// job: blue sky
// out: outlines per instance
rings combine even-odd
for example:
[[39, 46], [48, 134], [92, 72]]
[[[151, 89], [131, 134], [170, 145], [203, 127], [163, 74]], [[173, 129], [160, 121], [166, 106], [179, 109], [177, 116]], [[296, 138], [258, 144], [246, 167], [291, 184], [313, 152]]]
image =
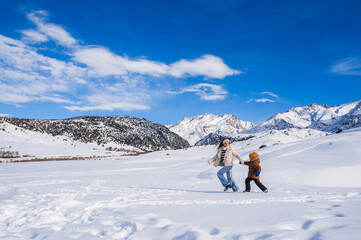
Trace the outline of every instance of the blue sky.
[[232, 113], [241, 119], [259, 123], [279, 112], [313, 103], [337, 105], [361, 99], [361, 2], [344, 0], [316, 1], [218, 1], [214, 0], [172, 1], [94, 1], [90, 0], [34, 1], [0, 0], [0, 116], [49, 119], [60, 119], [84, 115], [126, 115], [144, 118], [164, 124], [176, 123], [183, 118], [208, 113], [217, 114]]

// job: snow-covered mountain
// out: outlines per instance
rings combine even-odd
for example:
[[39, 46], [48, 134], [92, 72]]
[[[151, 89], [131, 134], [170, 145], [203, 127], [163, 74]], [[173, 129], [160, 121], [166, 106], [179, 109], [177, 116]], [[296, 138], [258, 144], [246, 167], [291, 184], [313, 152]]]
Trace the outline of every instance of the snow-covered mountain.
[[279, 113], [273, 116], [264, 122], [245, 132], [251, 133], [262, 132], [270, 130], [280, 130], [292, 128], [305, 129], [313, 129], [326, 132], [333, 133], [340, 129], [345, 130], [361, 126], [361, 100], [350, 103], [331, 107], [325, 105], [313, 104], [303, 107], [299, 107], [293, 108], [283, 113]]
[[[201, 145], [216, 144], [225, 138], [229, 138], [231, 142], [248, 140], [248, 138], [253, 137], [252, 142], [257, 139], [261, 142], [267, 139], [274, 139], [276, 143], [285, 143], [309, 138], [318, 137], [337, 132], [340, 129], [344, 130], [359, 127], [361, 127], [361, 100], [350, 103], [331, 107], [325, 105], [313, 104], [303, 107], [299, 107], [293, 108], [283, 113], [279, 113], [273, 116], [266, 121], [257, 125], [239, 120], [233, 115], [229, 114], [216, 116], [207, 114], [191, 118], [186, 118], [174, 125], [170, 126], [170, 129], [189, 141], [193, 145]], [[276, 138], [281, 138], [277, 141], [276, 142]]]
[[109, 117], [80, 117], [61, 120], [44, 120], [30, 119], [8, 118], [3, 118], [3, 121], [24, 129], [51, 135], [68, 137], [72, 140], [87, 143], [94, 143], [101, 145], [112, 143], [115, 144], [135, 147], [143, 151], [151, 151], [169, 149], [177, 149], [189, 147], [188, 142], [162, 125], [142, 119], [132, 117], [120, 116], [113, 116]]
[[242, 121], [232, 114], [216, 115], [206, 113], [206, 114], [193, 117], [187, 117], [183, 119], [179, 122], [173, 125], [168, 126], [171, 131], [176, 133], [188, 141], [192, 145], [205, 137], [211, 133], [220, 135], [235, 134], [241, 133], [244, 130], [252, 128], [254, 125], [253, 123], [246, 121]]

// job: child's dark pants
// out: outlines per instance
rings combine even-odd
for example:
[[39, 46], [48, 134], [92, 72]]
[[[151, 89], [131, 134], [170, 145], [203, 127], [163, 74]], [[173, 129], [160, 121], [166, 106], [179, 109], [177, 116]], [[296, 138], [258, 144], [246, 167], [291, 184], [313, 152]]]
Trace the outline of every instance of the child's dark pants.
[[247, 177], [245, 181], [246, 187], [246, 191], [249, 192], [251, 188], [250, 186], [250, 182], [253, 180], [258, 187], [263, 191], [265, 191], [267, 189], [258, 179], [254, 179], [249, 177]]

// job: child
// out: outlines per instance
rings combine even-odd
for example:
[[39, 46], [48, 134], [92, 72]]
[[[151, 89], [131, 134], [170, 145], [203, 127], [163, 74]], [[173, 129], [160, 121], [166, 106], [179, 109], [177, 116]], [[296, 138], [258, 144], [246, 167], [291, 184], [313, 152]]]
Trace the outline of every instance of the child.
[[263, 192], [267, 193], [268, 191], [268, 189], [260, 182], [259, 177], [261, 170], [260, 162], [258, 153], [254, 152], [249, 155], [249, 157], [250, 161], [245, 161], [244, 164], [247, 165], [248, 165], [249, 169], [248, 176], [245, 181], [246, 189], [244, 192], [250, 192], [251, 187], [250, 186], [250, 182], [253, 180], [256, 184]]

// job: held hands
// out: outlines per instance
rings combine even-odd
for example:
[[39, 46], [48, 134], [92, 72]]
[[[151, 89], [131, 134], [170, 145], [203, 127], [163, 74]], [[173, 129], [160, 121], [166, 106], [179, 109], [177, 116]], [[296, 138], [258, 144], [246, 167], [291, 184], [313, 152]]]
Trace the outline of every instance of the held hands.
[[208, 162], [207, 161], [206, 166], [209, 166], [211, 164]]
[[257, 178], [260, 174], [260, 172], [257, 172], [254, 174]]
[[242, 159], [240, 162], [239, 160], [239, 164], [242, 164], [240, 165], [244, 164], [244, 162]]

